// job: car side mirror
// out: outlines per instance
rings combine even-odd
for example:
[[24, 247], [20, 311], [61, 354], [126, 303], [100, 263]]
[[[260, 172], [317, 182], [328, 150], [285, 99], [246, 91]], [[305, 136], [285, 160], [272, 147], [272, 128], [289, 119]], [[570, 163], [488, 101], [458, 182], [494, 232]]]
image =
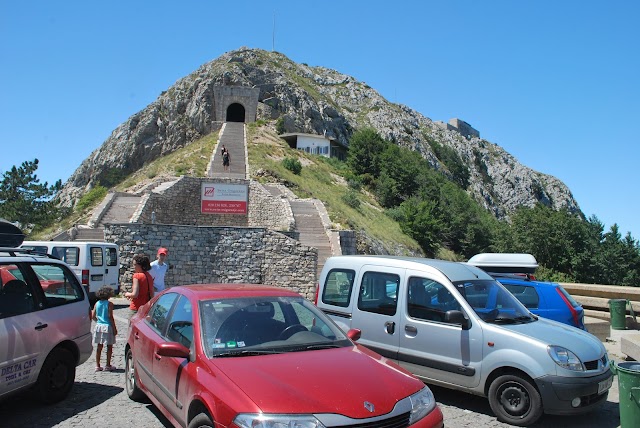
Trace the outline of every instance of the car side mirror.
[[360, 339], [361, 335], [361, 330], [359, 329], [350, 329], [347, 333], [347, 337], [353, 341], [355, 342], [356, 341]]
[[176, 342], [166, 342], [158, 345], [156, 352], [159, 356], [182, 358], [189, 359], [190, 353], [190, 349], [181, 344]]
[[445, 317], [444, 321], [448, 323], [455, 324], [460, 324], [463, 330], [468, 330], [471, 326], [470, 320], [466, 318], [462, 312], [458, 310], [450, 310], [445, 313]]

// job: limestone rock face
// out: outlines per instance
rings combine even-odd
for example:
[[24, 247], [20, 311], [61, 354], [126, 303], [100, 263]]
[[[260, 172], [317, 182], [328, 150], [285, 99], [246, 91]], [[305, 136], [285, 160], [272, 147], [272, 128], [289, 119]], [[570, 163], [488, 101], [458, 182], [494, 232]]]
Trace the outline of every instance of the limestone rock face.
[[518, 206], [533, 207], [538, 201], [554, 209], [566, 208], [579, 213], [579, 208], [567, 186], [554, 177], [531, 170], [497, 145], [480, 138], [466, 138], [453, 130], [447, 130], [409, 107], [389, 102], [367, 84], [331, 69], [295, 63], [280, 53], [246, 48], [241, 48], [222, 55], [177, 82], [143, 110], [135, 114], [113, 131], [110, 137], [82, 163], [65, 184], [58, 197], [62, 205], [71, 206], [86, 192], [116, 172], [121, 175], [129, 174], [148, 162], [182, 147], [220, 127], [214, 116], [214, 88], [218, 86], [242, 86], [259, 88], [258, 119], [279, 120], [285, 132], [300, 132], [324, 135], [334, 138], [346, 146], [354, 130], [364, 127], [374, 127], [383, 138], [401, 146], [417, 151], [436, 169], [448, 176], [453, 175], [434, 153], [429, 140], [455, 151], [470, 173], [467, 190], [473, 197], [499, 218], [505, 218]]

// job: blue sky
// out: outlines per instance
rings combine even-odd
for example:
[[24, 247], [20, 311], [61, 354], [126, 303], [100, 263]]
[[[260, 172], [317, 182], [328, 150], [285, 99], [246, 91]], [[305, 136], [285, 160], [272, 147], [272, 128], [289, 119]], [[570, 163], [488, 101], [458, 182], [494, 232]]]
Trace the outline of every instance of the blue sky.
[[570, 0], [432, 1], [246, 1], [241, 2], [140, 0], [132, 1], [1, 1], [0, 7], [0, 173], [27, 160], [40, 159], [38, 177], [49, 182], [66, 179], [121, 123], [156, 99], [161, 92], [205, 63], [242, 46], [280, 51], [296, 62], [335, 69], [370, 85], [390, 101], [404, 104], [434, 120], [464, 119], [478, 130], [483, 138], [499, 145], [532, 169], [558, 177], [570, 188], [586, 216], [596, 215], [607, 228], [617, 222], [623, 235], [627, 232], [640, 239], [640, 199], [635, 185], [639, 167], [640, 141], [637, 130], [640, 116], [640, 2], [631, 0], [613, 1]]

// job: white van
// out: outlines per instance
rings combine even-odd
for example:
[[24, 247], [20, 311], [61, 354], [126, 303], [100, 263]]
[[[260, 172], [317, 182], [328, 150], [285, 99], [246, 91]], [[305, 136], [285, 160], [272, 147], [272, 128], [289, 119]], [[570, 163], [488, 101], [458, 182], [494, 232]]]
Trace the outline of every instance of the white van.
[[380, 256], [337, 256], [327, 259], [320, 276], [315, 304], [328, 315], [345, 331], [354, 328], [362, 330], [359, 343], [396, 362], [426, 382], [487, 397], [491, 407], [499, 420], [513, 425], [526, 426], [534, 423], [544, 413], [566, 415], [588, 412], [606, 401], [613, 377], [605, 347], [594, 335], [564, 324], [535, 316], [499, 282], [479, 268], [468, 264], [420, 258]]
[[95, 293], [102, 285], [107, 285], [114, 289], [115, 294], [119, 294], [119, 276], [120, 270], [119, 249], [116, 244], [104, 242], [64, 241], [24, 241], [21, 247], [38, 253], [49, 254], [67, 263], [77, 276], [81, 283], [86, 288], [91, 300], [95, 300]]

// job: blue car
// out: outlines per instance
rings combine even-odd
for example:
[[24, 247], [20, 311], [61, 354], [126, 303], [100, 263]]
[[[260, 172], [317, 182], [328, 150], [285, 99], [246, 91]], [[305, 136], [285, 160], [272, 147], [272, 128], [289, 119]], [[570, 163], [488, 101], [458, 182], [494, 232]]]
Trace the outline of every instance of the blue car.
[[558, 283], [537, 281], [533, 274], [538, 265], [534, 257], [529, 254], [499, 253], [482, 253], [472, 257], [468, 263], [484, 270], [491, 275], [503, 285], [534, 314], [557, 321], [585, 330], [584, 321], [584, 311], [581, 305]]

